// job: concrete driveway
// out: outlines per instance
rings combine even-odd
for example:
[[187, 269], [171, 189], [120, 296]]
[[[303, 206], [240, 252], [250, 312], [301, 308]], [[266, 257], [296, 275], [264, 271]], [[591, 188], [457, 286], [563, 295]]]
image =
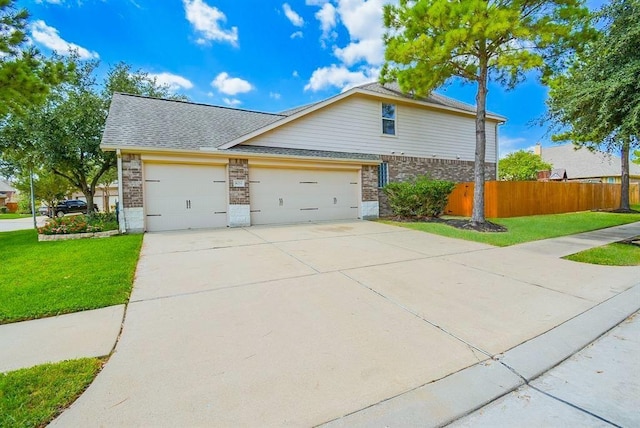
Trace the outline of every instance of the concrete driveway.
[[62, 426], [313, 426], [334, 420], [407, 393], [479, 363], [490, 366], [493, 357], [536, 337], [637, 284], [638, 268], [610, 268], [578, 264], [540, 253], [539, 248], [499, 248], [451, 239], [377, 223], [353, 222], [146, 234], [122, 336], [112, 358], [86, 393], [52, 425]]

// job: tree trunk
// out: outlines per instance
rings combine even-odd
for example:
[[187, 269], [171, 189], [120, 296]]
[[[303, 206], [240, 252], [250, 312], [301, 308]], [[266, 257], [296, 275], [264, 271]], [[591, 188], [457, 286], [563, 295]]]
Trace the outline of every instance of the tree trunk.
[[629, 166], [630, 144], [629, 140], [625, 140], [622, 145], [621, 154], [621, 192], [620, 203], [619, 210], [630, 210], [629, 187]]
[[486, 134], [485, 126], [486, 116], [487, 80], [488, 69], [486, 58], [480, 58], [480, 72], [476, 97], [476, 119], [475, 123], [476, 129], [476, 143], [474, 169], [474, 197], [471, 224], [475, 225], [486, 223], [485, 214], [485, 202], [484, 198], [485, 192], [485, 168]]

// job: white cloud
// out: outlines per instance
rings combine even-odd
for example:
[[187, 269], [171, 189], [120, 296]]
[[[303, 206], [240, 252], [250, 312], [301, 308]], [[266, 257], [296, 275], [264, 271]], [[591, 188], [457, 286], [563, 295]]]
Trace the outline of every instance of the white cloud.
[[148, 75], [151, 79], [155, 78], [158, 84], [168, 86], [171, 91], [176, 91], [179, 89], [190, 89], [194, 86], [192, 82], [185, 78], [181, 76], [165, 72], [161, 73], [156, 73], [158, 74], [151, 73]]
[[373, 64], [378, 65], [384, 63], [384, 47], [382, 39], [367, 39], [357, 42], [352, 42], [344, 48], [334, 48], [334, 55], [344, 63], [345, 65], [350, 66], [361, 61], [365, 61], [369, 64]]
[[384, 4], [389, 2], [384, 0], [338, 0], [337, 14], [349, 33], [351, 43], [343, 48], [334, 49], [334, 53], [348, 65], [358, 61], [363, 60], [372, 65], [380, 65], [384, 60], [384, 47], [382, 41], [384, 30], [382, 18]]
[[232, 107], [236, 107], [242, 104], [242, 103], [240, 100], [232, 98], [233, 99], [227, 98], [223, 98], [223, 102], [227, 105]]
[[304, 26], [304, 19], [297, 13], [292, 9], [288, 3], [284, 3], [282, 7], [285, 14], [285, 15], [293, 25], [297, 27], [301, 27]]
[[323, 33], [322, 37], [325, 38], [329, 37], [332, 29], [335, 28], [337, 22], [336, 19], [336, 8], [330, 3], [325, 3], [321, 8], [315, 15], [316, 19], [320, 22], [320, 27]]
[[331, 0], [306, 0], [305, 4], [309, 6], [322, 6], [330, 1]]
[[377, 79], [380, 69], [371, 67], [362, 69], [358, 71], [352, 71], [344, 66], [338, 66], [333, 64], [329, 67], [323, 67], [317, 69], [313, 72], [308, 84], [304, 88], [305, 91], [317, 91], [331, 87], [340, 88], [343, 92], [353, 87], [364, 83], [373, 81]]
[[303, 38], [303, 33], [302, 31], [299, 31], [292, 33], [290, 37], [292, 39], [299, 38]]
[[270, 92], [269, 95], [270, 98], [277, 100], [281, 99], [281, 94], [276, 92]]
[[31, 37], [37, 42], [61, 55], [68, 55], [75, 51], [81, 59], [96, 59], [100, 57], [97, 52], [89, 50], [76, 44], [68, 42], [61, 38], [56, 28], [49, 26], [42, 20], [36, 20], [31, 26]]
[[299, 74], [297, 70], [295, 70], [292, 72], [292, 76], [297, 78], [298, 76], [299, 78]]
[[234, 26], [229, 30], [221, 28], [221, 24], [227, 21], [225, 14], [215, 7], [210, 6], [202, 0], [183, 0], [183, 3], [187, 20], [191, 23], [195, 30], [202, 36], [195, 41], [199, 44], [205, 44], [211, 41], [218, 41], [230, 43], [236, 47], [238, 40], [238, 28]]
[[36, 3], [40, 4], [44, 3], [57, 4], [57, 5], [62, 4], [63, 1], [61, 0], [36, 0]]
[[222, 71], [210, 84], [220, 92], [225, 94], [233, 96], [240, 93], [245, 93], [250, 91], [254, 88], [248, 81], [238, 78], [234, 78], [230, 77], [228, 73]]

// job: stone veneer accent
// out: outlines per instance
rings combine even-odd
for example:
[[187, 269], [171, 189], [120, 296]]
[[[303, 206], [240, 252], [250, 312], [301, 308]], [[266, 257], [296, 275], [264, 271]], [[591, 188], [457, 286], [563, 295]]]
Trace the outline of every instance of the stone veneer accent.
[[379, 217], [379, 201], [362, 201], [361, 206], [360, 219], [374, 219]]
[[143, 207], [143, 190], [142, 167], [142, 163], [140, 155], [136, 154], [122, 154], [122, 177], [123, 181], [122, 185], [123, 193], [122, 203], [124, 208], [139, 208]]
[[[388, 163], [388, 168], [389, 182], [401, 182], [411, 180], [417, 176], [427, 174], [434, 179], [447, 180], [458, 182], [474, 181], [474, 162], [449, 159], [412, 157], [402, 156], [390, 156], [382, 155], [381, 160]], [[392, 213], [388, 205], [387, 198], [380, 188], [378, 194], [380, 215], [391, 215]], [[496, 180], [496, 163], [485, 163], [485, 168], [486, 180]]]
[[378, 166], [369, 166], [363, 165], [361, 175], [362, 197], [362, 201], [378, 201]]

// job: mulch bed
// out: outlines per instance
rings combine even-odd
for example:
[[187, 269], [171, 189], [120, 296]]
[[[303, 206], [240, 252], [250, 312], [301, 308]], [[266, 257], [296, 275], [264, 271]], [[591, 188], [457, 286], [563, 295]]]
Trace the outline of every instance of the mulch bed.
[[482, 232], [506, 232], [509, 230], [504, 226], [487, 221], [484, 223], [473, 224], [470, 220], [456, 219], [448, 219], [428, 217], [413, 217], [392, 216], [384, 218], [388, 220], [400, 222], [424, 222], [445, 224], [463, 230], [472, 230]]

